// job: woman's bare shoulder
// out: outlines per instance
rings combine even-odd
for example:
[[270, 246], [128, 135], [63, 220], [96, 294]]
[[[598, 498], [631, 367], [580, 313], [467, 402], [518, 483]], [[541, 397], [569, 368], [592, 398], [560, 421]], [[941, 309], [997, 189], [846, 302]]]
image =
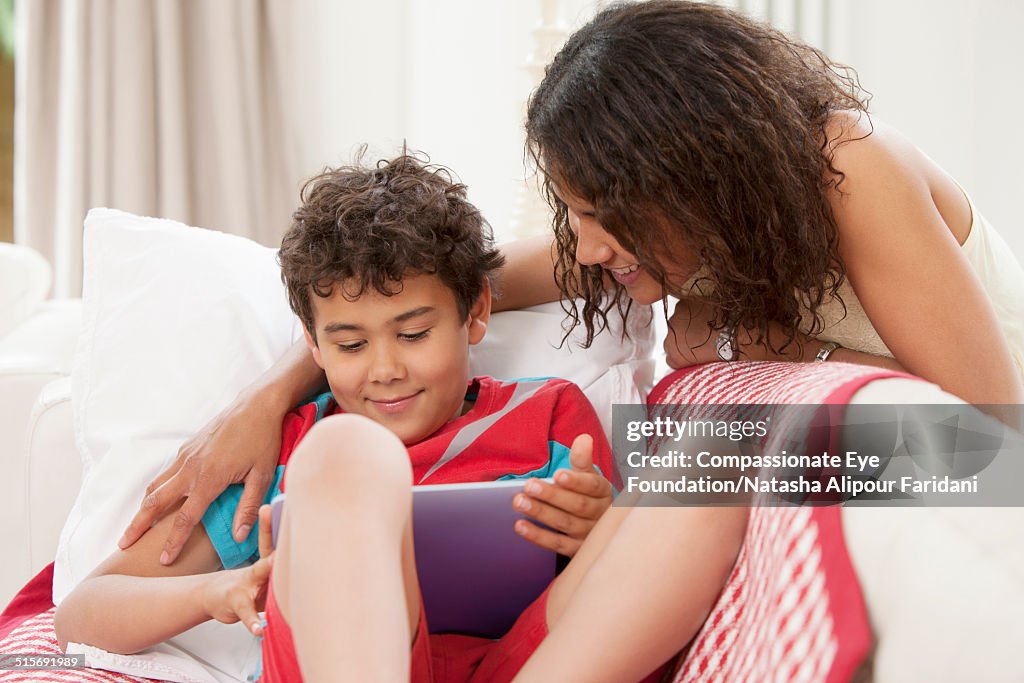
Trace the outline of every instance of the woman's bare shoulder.
[[826, 127], [828, 147], [834, 169], [843, 175], [840, 185], [841, 194], [854, 192], [856, 185], [884, 174], [886, 182], [896, 179], [922, 185], [927, 185], [927, 159], [905, 135], [895, 128], [863, 112], [842, 111], [834, 113]]
[[832, 165], [839, 173], [829, 198], [841, 232], [857, 228], [868, 229], [869, 225], [856, 219], [870, 213], [934, 212], [961, 244], [970, 230], [971, 214], [969, 203], [959, 185], [897, 128], [858, 112], [841, 112], [836, 115], [830, 125], [836, 136], [830, 143], [833, 152]]

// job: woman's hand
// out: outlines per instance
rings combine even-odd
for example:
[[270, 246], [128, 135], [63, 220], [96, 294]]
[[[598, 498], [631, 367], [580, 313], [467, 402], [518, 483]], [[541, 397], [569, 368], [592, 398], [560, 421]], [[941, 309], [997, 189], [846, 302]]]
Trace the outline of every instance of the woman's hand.
[[261, 404], [258, 393], [250, 396], [242, 396], [205, 426], [200, 432], [181, 447], [175, 460], [148, 487], [139, 509], [118, 544], [122, 550], [132, 545], [156, 522], [183, 499], [163, 548], [160, 560], [162, 564], [172, 564], [211, 502], [231, 484], [242, 483], [244, 488], [233, 523], [233, 533], [236, 540], [245, 539], [255, 522], [258, 510], [273, 479], [280, 453], [282, 416]]
[[172, 563], [211, 502], [231, 484], [244, 483], [244, 490], [233, 520], [233, 536], [238, 542], [245, 539], [256, 520], [258, 510], [273, 479], [280, 453], [282, 425], [286, 413], [303, 398], [326, 387], [324, 374], [315, 362], [304, 341], [299, 341], [230, 405], [180, 448], [176, 459], [148, 486], [139, 510], [118, 543], [122, 550], [132, 545], [157, 521], [183, 500], [163, 548], [160, 561], [163, 565]]
[[573, 557], [598, 520], [612, 502], [612, 485], [593, 466], [593, 439], [584, 433], [575, 439], [570, 450], [571, 469], [559, 470], [554, 477], [554, 485], [534, 478], [527, 482], [522, 493], [515, 497], [514, 502], [516, 509], [547, 526], [547, 530], [526, 520], [518, 520], [515, 525], [516, 532], [536, 545], [569, 557]]

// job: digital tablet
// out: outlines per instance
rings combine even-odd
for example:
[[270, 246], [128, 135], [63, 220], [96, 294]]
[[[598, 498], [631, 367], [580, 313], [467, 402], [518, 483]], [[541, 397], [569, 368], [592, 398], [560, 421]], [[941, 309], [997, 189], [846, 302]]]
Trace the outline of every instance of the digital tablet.
[[[544, 591], [556, 575], [557, 554], [533, 545], [514, 532], [514, 522], [525, 517], [512, 507], [513, 498], [523, 487], [523, 480], [415, 486], [413, 490], [413, 527], [416, 564], [430, 633], [452, 632], [494, 638], [507, 632], [521, 613]], [[284, 495], [273, 500], [273, 529], [275, 544]]]

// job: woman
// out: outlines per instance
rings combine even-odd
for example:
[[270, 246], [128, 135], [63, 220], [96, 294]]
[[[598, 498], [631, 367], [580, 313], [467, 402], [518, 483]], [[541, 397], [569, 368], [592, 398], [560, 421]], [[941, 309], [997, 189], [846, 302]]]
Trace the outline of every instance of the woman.
[[609, 274], [618, 299], [650, 303], [680, 296], [666, 348], [672, 367], [739, 357], [757, 360], [837, 360], [907, 370], [972, 403], [1020, 403], [1024, 394], [1024, 272], [957, 183], [893, 129], [874, 123], [867, 114], [866, 100], [852, 72], [829, 61], [825, 55], [770, 28], [714, 5], [665, 0], [611, 8], [572, 36], [553, 61], [529, 105], [527, 128], [529, 149], [544, 173], [545, 189], [554, 208], [559, 277], [563, 295], [587, 299], [580, 317], [591, 336], [604, 320], [599, 297]]

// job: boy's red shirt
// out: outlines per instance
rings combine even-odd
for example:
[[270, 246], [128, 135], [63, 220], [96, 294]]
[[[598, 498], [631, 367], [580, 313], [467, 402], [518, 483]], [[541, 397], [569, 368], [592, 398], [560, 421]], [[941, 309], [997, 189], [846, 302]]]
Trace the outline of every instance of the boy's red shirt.
[[[552, 476], [556, 469], [569, 467], [568, 452], [574, 439], [581, 434], [589, 434], [594, 437], [593, 463], [616, 487], [620, 488], [610, 446], [593, 407], [575, 384], [559, 379], [501, 381], [488, 377], [478, 377], [471, 382], [467, 396], [476, 398], [469, 412], [450, 421], [424, 440], [407, 447], [413, 469], [413, 481], [417, 484], [455, 483]], [[284, 420], [280, 464], [286, 465], [297, 445], [318, 419], [343, 412], [328, 394], [321, 400], [301, 406], [290, 413]]]

